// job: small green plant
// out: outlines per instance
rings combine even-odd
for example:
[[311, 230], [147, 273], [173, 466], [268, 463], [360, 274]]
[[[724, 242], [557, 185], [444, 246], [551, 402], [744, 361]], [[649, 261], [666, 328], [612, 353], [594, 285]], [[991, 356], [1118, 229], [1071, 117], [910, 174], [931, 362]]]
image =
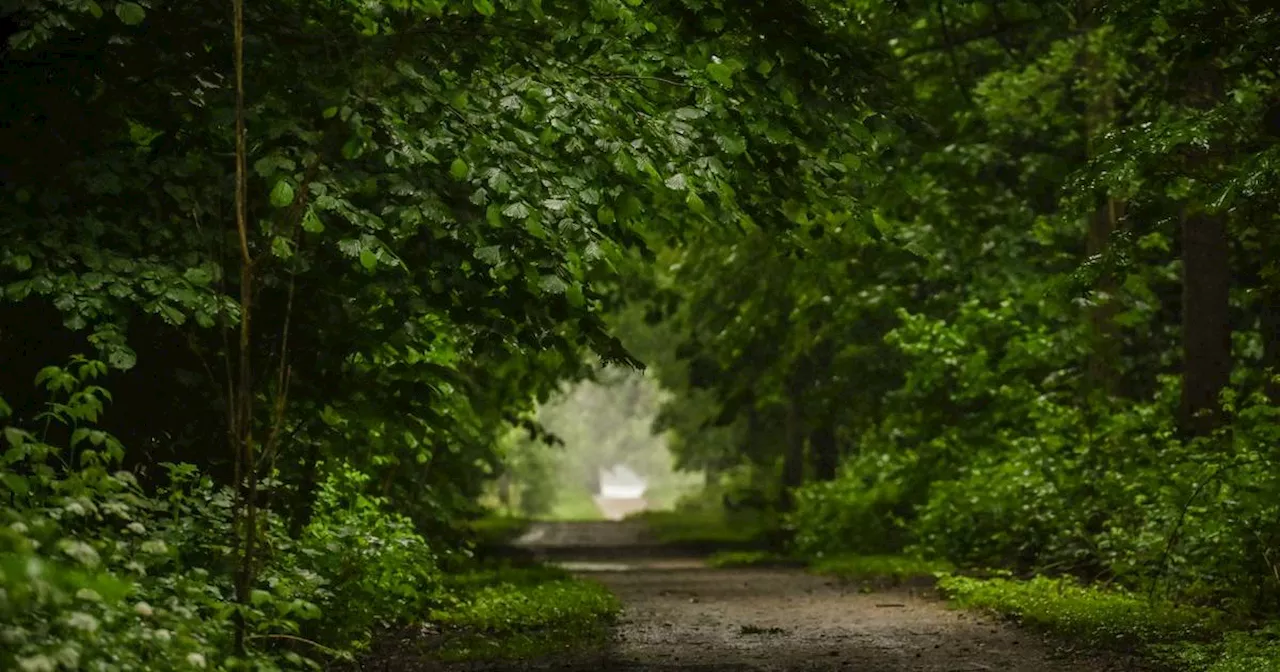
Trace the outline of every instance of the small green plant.
[[939, 588], [959, 606], [982, 609], [1015, 619], [1023, 623], [1079, 638], [1093, 645], [1149, 646], [1154, 644], [1204, 640], [1222, 631], [1225, 625], [1221, 612], [1148, 599], [1125, 591], [1081, 585], [1071, 579], [1039, 577], [1026, 581], [1002, 578], [982, 579], [959, 576], [947, 576], [940, 579]]
[[914, 577], [932, 576], [940, 573], [954, 570], [954, 566], [943, 560], [927, 560], [911, 556], [881, 555], [864, 556], [860, 555], [837, 555], [828, 557], [814, 559], [810, 564], [810, 571], [820, 574], [831, 575], [850, 580], [880, 578], [902, 580]]
[[445, 629], [444, 644], [431, 656], [446, 660], [510, 659], [535, 656], [566, 649], [585, 648], [601, 644], [607, 637], [608, 627], [622, 608], [616, 597], [600, 584], [574, 578], [562, 570], [544, 566], [521, 568], [508, 565], [498, 565], [447, 578], [446, 588], [449, 594], [443, 606], [430, 612], [430, 620]]

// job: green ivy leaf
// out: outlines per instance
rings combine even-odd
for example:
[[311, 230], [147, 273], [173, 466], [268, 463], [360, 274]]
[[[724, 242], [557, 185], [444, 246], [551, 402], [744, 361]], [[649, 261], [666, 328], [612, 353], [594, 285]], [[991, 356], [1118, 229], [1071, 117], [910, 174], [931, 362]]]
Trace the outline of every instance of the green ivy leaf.
[[142, 6], [134, 2], [121, 2], [115, 6], [115, 13], [122, 22], [127, 25], [135, 25], [140, 24], [145, 19], [146, 13]]

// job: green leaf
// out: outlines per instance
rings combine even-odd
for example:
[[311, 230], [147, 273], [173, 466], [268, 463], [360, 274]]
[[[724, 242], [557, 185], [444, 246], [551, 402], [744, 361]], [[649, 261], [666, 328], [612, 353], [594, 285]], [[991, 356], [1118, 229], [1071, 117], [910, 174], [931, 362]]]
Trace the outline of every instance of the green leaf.
[[705, 204], [696, 192], [690, 191], [686, 199], [686, 205], [694, 212], [700, 214], [705, 212], [706, 208]]
[[683, 173], [676, 173], [676, 174], [667, 179], [664, 183], [668, 188], [679, 191], [685, 190], [687, 187], [687, 180]]
[[8, 417], [12, 415], [12, 409], [2, 397], [0, 397], [0, 418], [4, 418]]
[[467, 176], [469, 171], [468, 164], [460, 158], [455, 158], [450, 167], [450, 175], [457, 180], [464, 180]]
[[30, 490], [30, 486], [26, 478], [10, 472], [0, 473], [0, 481], [13, 492], [19, 495], [26, 495]]
[[616, 220], [615, 212], [609, 205], [602, 205], [597, 212], [597, 219], [598, 223], [605, 226], [614, 224]]
[[102, 7], [95, 0], [88, 0], [86, 7], [87, 11], [95, 18], [101, 18], [104, 13]]
[[497, 266], [502, 262], [500, 246], [493, 245], [477, 248], [474, 253], [477, 258], [491, 265]]
[[312, 209], [308, 208], [303, 217], [301, 223], [303, 230], [309, 233], [320, 233], [324, 231], [324, 224]]
[[492, 16], [495, 12], [495, 7], [492, 0], [473, 0], [473, 6], [478, 13], [485, 16]]
[[732, 78], [733, 70], [727, 65], [723, 63], [713, 62], [706, 66], [706, 73], [715, 81], [726, 88], [731, 88], [733, 84]]
[[121, 2], [115, 6], [115, 12], [119, 19], [127, 25], [135, 25], [139, 24], [145, 19], [146, 13], [142, 6], [134, 2]]
[[19, 447], [25, 444], [30, 435], [28, 433], [16, 427], [5, 427], [2, 431], [4, 437], [9, 444], [14, 447]]
[[17, 271], [22, 272], [29, 270], [32, 266], [32, 262], [30, 256], [25, 254], [17, 254], [10, 257], [10, 263]]
[[113, 368], [120, 370], [127, 370], [133, 368], [136, 364], [136, 355], [132, 350], [122, 346], [117, 346], [108, 355], [108, 364]]
[[273, 236], [271, 243], [272, 255], [281, 259], [288, 259], [293, 256], [293, 252], [290, 241], [286, 238], [282, 236]]
[[186, 270], [183, 275], [186, 280], [194, 285], [203, 287], [209, 285], [213, 279], [213, 274], [208, 268], [202, 267], [194, 267]]
[[516, 202], [509, 205], [501, 211], [503, 215], [515, 219], [523, 219], [529, 216], [531, 210], [522, 202]]
[[295, 196], [294, 188], [285, 180], [279, 180], [270, 192], [270, 201], [271, 205], [278, 208], [282, 208], [292, 204]]
[[375, 269], [378, 262], [377, 257], [373, 250], [366, 248], [360, 250], [359, 258], [360, 264], [367, 270], [371, 271]]

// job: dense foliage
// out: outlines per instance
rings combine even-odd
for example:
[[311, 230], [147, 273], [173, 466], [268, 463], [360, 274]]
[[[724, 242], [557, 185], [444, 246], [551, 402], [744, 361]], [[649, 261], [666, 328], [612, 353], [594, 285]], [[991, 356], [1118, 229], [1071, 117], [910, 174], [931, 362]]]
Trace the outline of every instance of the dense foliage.
[[364, 646], [373, 626], [425, 619], [444, 599], [438, 577], [466, 560], [458, 526], [495, 470], [512, 426], [532, 428], [534, 401], [588, 370], [587, 357], [633, 365], [601, 317], [619, 292], [618, 270], [651, 239], [768, 223], [776, 197], [841, 210], [853, 159], [866, 142], [858, 122], [873, 83], [862, 66], [874, 56], [843, 38], [823, 2], [360, 0], [316, 3], [285, 0], [7, 0], [0, 3], [0, 55], [6, 105], [0, 123], [0, 387], [5, 456], [0, 485], [6, 519], [0, 550], [0, 667], [180, 670], [185, 667], [291, 667]]
[[478, 591], [458, 610], [447, 579], [469, 562], [461, 528], [520, 432], [546, 440], [533, 409], [567, 381], [591, 376], [597, 362], [651, 365], [670, 394], [658, 419], [680, 466], [707, 474], [711, 486], [696, 512], [735, 537], [766, 535], [753, 524], [785, 511], [794, 546], [806, 555], [911, 551], [957, 563], [1074, 574], [1250, 615], [1280, 616], [1280, 292], [1279, 14], [1268, 1], [724, 0], [0, 0], [0, 63], [6, 106], [0, 112], [0, 448], [0, 666], [27, 669], [295, 668], [366, 647], [375, 629], [445, 614], [488, 629], [500, 610], [552, 618], [537, 602], [571, 598], [597, 617], [617, 606], [564, 585]]
[[682, 465], [714, 471], [725, 503], [756, 501], [787, 511], [794, 544], [805, 555], [912, 552], [962, 564], [1080, 575], [1143, 591], [1259, 615], [1280, 616], [1280, 384], [1280, 286], [1277, 218], [1280, 14], [1267, 2], [849, 2], [830, 9], [852, 39], [884, 55], [875, 74], [888, 85], [892, 113], [864, 119], [875, 167], [850, 194], [850, 217], [779, 198], [776, 211], [789, 225], [732, 235], [717, 230], [665, 249], [630, 288], [635, 300], [616, 322], [628, 345], [652, 362], [674, 397], [662, 414]]

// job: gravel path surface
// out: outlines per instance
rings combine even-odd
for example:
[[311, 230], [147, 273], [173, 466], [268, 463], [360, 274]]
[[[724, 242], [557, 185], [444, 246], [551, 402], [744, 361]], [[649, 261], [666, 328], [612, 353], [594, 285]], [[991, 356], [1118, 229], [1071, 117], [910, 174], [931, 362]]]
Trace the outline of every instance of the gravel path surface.
[[970, 613], [950, 610], [928, 592], [903, 588], [863, 593], [856, 588], [794, 570], [737, 569], [721, 570], [667, 567], [590, 574], [611, 588], [626, 606], [606, 663], [597, 669], [646, 670], [856, 670], [870, 672], [967, 672], [990, 671], [1027, 672], [1110, 671], [1137, 669], [1111, 657], [1067, 654], [1042, 638]]
[[[605, 650], [550, 660], [452, 667], [448, 669], [519, 670], [590, 670], [627, 672], [694, 671], [716, 672], [842, 670], [865, 672], [1113, 672], [1144, 669], [1125, 657], [1067, 650], [1052, 640], [973, 613], [951, 610], [927, 588], [870, 589], [791, 569], [710, 569], [697, 558], [657, 557], [644, 553], [650, 544], [642, 527], [627, 523], [537, 524], [518, 544], [559, 558], [559, 564], [609, 587], [625, 604], [612, 642]], [[565, 559], [563, 550], [587, 550], [580, 559]], [[624, 552], [630, 543], [636, 552]]]

